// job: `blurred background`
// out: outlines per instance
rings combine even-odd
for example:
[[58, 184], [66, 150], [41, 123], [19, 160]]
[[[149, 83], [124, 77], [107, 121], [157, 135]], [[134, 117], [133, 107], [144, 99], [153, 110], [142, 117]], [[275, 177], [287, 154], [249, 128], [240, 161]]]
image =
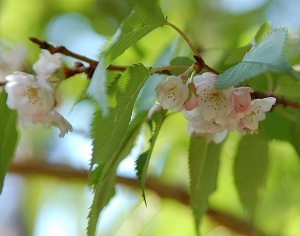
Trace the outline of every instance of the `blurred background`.
[[[92, 193], [87, 185], [87, 172], [92, 151], [89, 129], [95, 107], [88, 101], [76, 102], [90, 81], [83, 75], [77, 75], [59, 84], [59, 89], [63, 95], [64, 101], [59, 110], [73, 126], [74, 131], [66, 135], [64, 139], [58, 138], [58, 130], [35, 127], [31, 129], [20, 129], [20, 140], [10, 172], [6, 177], [3, 192], [0, 196], [0, 236], [77, 236], [85, 235], [88, 211], [92, 200]], [[67, 47], [70, 51], [98, 60], [101, 52], [124, 18], [130, 14], [132, 1], [108, 0], [55, 0], [51, 1], [29, 0], [0, 0], [0, 80], [13, 71], [20, 70], [32, 73], [32, 64], [38, 59], [39, 47], [29, 41], [27, 37], [33, 37]], [[233, 235], [252, 234], [251, 227], [255, 226], [258, 234], [295, 236], [300, 234], [300, 167], [299, 158], [293, 146], [287, 141], [276, 139], [270, 141], [269, 170], [267, 181], [254, 221], [250, 222], [239, 201], [233, 182], [231, 167], [237, 144], [240, 138], [238, 134], [232, 133], [223, 144], [217, 191], [209, 199], [211, 210], [203, 219], [201, 229], [202, 235]], [[203, 56], [207, 64], [222, 71], [226, 66], [223, 62], [225, 55], [237, 48], [249, 43], [262, 23], [271, 22], [272, 28], [287, 27], [291, 38], [299, 37], [300, 9], [300, 0], [160, 0], [159, 3], [169, 20], [185, 32]], [[172, 197], [161, 197], [158, 188], [146, 191], [148, 207], [142, 201], [140, 189], [129, 181], [135, 178], [134, 160], [147, 141], [143, 138], [144, 128], [136, 147], [128, 158], [123, 161], [118, 169], [118, 175], [122, 177], [118, 181], [116, 195], [102, 214], [97, 231], [100, 236], [150, 235], [179, 236], [194, 235], [193, 218], [185, 200], [180, 201], [178, 196]], [[186, 122], [180, 113], [169, 117], [163, 126], [150, 163], [149, 175], [156, 181], [172, 187], [179, 193], [188, 191], [187, 151], [188, 139], [186, 132]], [[191, 52], [174, 30], [166, 26], [157, 29], [128, 50], [113, 63], [127, 65], [141, 62], [147, 66], [168, 65], [168, 60], [173, 56], [190, 56]], [[18, 60], [6, 61], [7, 55], [17, 55]], [[71, 67], [74, 62], [73, 58], [63, 58]], [[145, 108], [150, 108], [153, 104], [145, 104]], [[154, 91], [149, 91], [150, 96], [154, 97]]]

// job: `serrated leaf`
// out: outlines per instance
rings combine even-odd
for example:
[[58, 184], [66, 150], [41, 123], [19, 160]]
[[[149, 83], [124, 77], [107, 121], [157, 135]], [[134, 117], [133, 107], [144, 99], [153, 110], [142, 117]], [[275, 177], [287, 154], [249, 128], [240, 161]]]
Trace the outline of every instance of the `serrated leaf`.
[[163, 122], [164, 118], [164, 114], [160, 112], [155, 112], [152, 116], [152, 118], [155, 123], [155, 129], [152, 136], [149, 141], [150, 142], [150, 146], [148, 150], [140, 155], [136, 161], [136, 167], [135, 167], [137, 178], [141, 188], [142, 192], [142, 196], [145, 203], [147, 205], [145, 193], [145, 182], [146, 180], [148, 167], [150, 159], [158, 134]]
[[2, 190], [5, 176], [9, 168], [11, 162], [13, 158], [14, 152], [17, 145], [18, 137], [18, 133], [16, 127], [16, 121], [17, 115], [16, 111], [10, 110], [6, 105], [7, 95], [4, 90], [0, 94], [0, 195], [2, 192]]
[[267, 169], [268, 167], [268, 141], [266, 137], [261, 133], [257, 135], [247, 135], [243, 136], [239, 144], [234, 163], [234, 180], [238, 193], [241, 202], [244, 207], [250, 215], [253, 215], [256, 206], [259, 199], [260, 193], [265, 183]]
[[298, 74], [292, 69], [290, 65], [282, 55], [282, 53], [285, 42], [287, 35], [287, 31], [280, 29], [266, 35], [258, 45], [254, 45], [251, 49], [245, 56], [241, 62], [234, 66], [228, 69], [217, 77], [216, 87], [221, 89], [226, 88], [230, 86], [236, 85], [254, 76], [269, 70], [270, 71], [286, 73], [288, 74], [297, 80], [300, 80]]
[[97, 167], [92, 173], [89, 180], [95, 190], [93, 202], [91, 206], [88, 218], [88, 222], [87, 233], [88, 236], [94, 236], [99, 216], [100, 213], [103, 209], [109, 202], [114, 193], [114, 187], [116, 175], [116, 169], [119, 164], [125, 157], [129, 155], [138, 134], [141, 126], [147, 116], [147, 112], [142, 112], [135, 116], [130, 123], [126, 132], [124, 135], [120, 145], [115, 147], [116, 151], [114, 156], [110, 160], [104, 164], [100, 163]]
[[101, 58], [91, 79], [91, 81], [86, 91], [86, 93], [98, 103], [101, 109], [102, 114], [105, 116], [108, 114], [107, 98], [106, 83], [107, 79], [106, 68], [104, 65], [104, 57], [101, 57]]
[[189, 154], [189, 158], [190, 188], [190, 206], [192, 210], [194, 217], [195, 225], [197, 233], [199, 234], [198, 229], [201, 219], [208, 207], [208, 199], [209, 195], [215, 191], [219, 164], [219, 158], [221, 146], [220, 144], [210, 143], [208, 144], [204, 138], [198, 139], [192, 138], [190, 139]]
[[[184, 66], [191, 67], [195, 61], [188, 57], [175, 57], [177, 58], [173, 58], [170, 62], [170, 65], [175, 66]], [[173, 75], [177, 75], [177, 76], [185, 72], [187, 70], [181, 70], [175, 69], [177, 70], [171, 70], [171, 71]]]
[[104, 117], [100, 110], [96, 114], [93, 123], [92, 137], [94, 140], [93, 144], [94, 148], [93, 150], [92, 165], [96, 163], [106, 163], [116, 153], [116, 148], [120, 143], [127, 129], [131, 116], [136, 97], [151, 73], [146, 67], [140, 64], [129, 67], [125, 72], [124, 71], [116, 84], [117, 93], [116, 91], [116, 100], [110, 102], [115, 104], [108, 115]]
[[123, 54], [125, 50], [155, 29], [162, 26], [166, 24], [167, 21], [163, 13], [157, 3], [153, 0], [136, 0], [134, 4], [133, 11], [123, 22], [113, 37], [110, 44], [108, 48], [104, 53], [105, 57], [105, 66], [108, 66], [111, 62], [122, 54]]

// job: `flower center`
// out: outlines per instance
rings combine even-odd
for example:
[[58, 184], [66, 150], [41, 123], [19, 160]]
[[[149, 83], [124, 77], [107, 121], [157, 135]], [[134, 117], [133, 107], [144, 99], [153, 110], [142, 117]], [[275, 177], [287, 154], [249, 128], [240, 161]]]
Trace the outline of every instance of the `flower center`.
[[178, 100], [177, 99], [175, 92], [174, 93], [175, 87], [171, 87], [173, 88], [169, 88], [166, 93], [166, 97], [169, 99], [172, 99], [174, 101]]
[[[227, 106], [223, 103], [227, 101], [226, 97], [221, 93], [221, 91], [213, 89], [210, 91], [207, 91], [207, 89], [204, 89], [204, 93], [202, 98], [202, 95], [200, 100], [204, 102], [205, 103], [207, 103], [207, 107], [211, 107], [215, 110], [221, 110], [222, 106], [224, 108]], [[210, 85], [209, 87], [208, 85], [208, 90], [209, 90]]]
[[23, 89], [23, 96], [26, 96], [31, 104], [35, 104], [38, 100], [37, 98], [38, 94], [38, 88], [35, 88], [31, 85], [27, 85], [25, 89]]

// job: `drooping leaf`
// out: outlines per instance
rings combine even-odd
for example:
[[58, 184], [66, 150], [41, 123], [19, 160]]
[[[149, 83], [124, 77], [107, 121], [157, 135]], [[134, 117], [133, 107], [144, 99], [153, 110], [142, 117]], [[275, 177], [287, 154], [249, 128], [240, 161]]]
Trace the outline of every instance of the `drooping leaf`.
[[[185, 66], [189, 67], [192, 66], [195, 61], [188, 57], [175, 57], [177, 58], [173, 58], [170, 62], [170, 65], [175, 66]], [[174, 70], [176, 69], [172, 70], [171, 71], [173, 75], [177, 75], [177, 76], [185, 72], [186, 70], [187, 69], [177, 70], [178, 69]]]
[[234, 163], [234, 179], [240, 200], [242, 204], [250, 215], [254, 213], [260, 194], [265, 182], [268, 165], [268, 140], [260, 131], [260, 134], [254, 135], [247, 135], [243, 136], [239, 144]]
[[102, 114], [105, 116], [108, 114], [107, 98], [106, 83], [107, 79], [106, 68], [104, 65], [104, 57], [101, 57], [101, 58], [91, 79], [91, 81], [86, 91], [86, 93], [98, 103], [101, 109]]
[[140, 155], [136, 161], [136, 168], [135, 166], [137, 178], [141, 188], [142, 192], [142, 196], [145, 203], [147, 205], [145, 193], [145, 189], [144, 191], [148, 167], [150, 159], [158, 134], [163, 122], [164, 118], [164, 114], [160, 112], [155, 112], [152, 116], [152, 118], [155, 123], [155, 127], [152, 136], [149, 141], [150, 142], [150, 146], [148, 150]]
[[10, 110], [6, 105], [7, 95], [4, 90], [0, 94], [0, 195], [2, 192], [2, 190], [5, 176], [8, 170], [14, 154], [18, 139], [18, 133], [16, 127], [16, 118], [17, 116], [16, 111]]
[[216, 187], [217, 176], [219, 163], [219, 157], [221, 146], [220, 144], [211, 143], [207, 144], [205, 138], [198, 139], [192, 138], [190, 139], [189, 154], [189, 162], [190, 184], [190, 206], [192, 210], [194, 216], [195, 226], [198, 234], [199, 224], [203, 215], [208, 207], [208, 199], [209, 195], [215, 191]]
[[[94, 236], [99, 216], [104, 207], [108, 204], [110, 199], [114, 196], [114, 187], [116, 175], [116, 169], [119, 164], [125, 157], [129, 155], [138, 134], [141, 126], [147, 116], [147, 112], [142, 112], [134, 117], [130, 123], [126, 132], [123, 136], [123, 138], [120, 145], [114, 147], [116, 150], [115, 154], [111, 158], [111, 159], [104, 164], [100, 163], [92, 173], [90, 173], [90, 177], [89, 181], [94, 189], [94, 198], [90, 210], [88, 218], [88, 222], [87, 233], [88, 236]], [[94, 123], [95, 127], [98, 125]]]
[[123, 22], [113, 37], [107, 49], [104, 53], [105, 57], [105, 66], [108, 66], [111, 62], [122, 54], [123, 54], [125, 50], [155, 29], [162, 26], [166, 24], [167, 21], [163, 13], [157, 3], [153, 0], [135, 0], [134, 4], [133, 11]]
[[106, 163], [115, 153], [127, 129], [131, 117], [134, 104], [138, 94], [145, 82], [151, 73], [148, 69], [141, 64], [139, 64], [128, 68], [125, 72], [124, 71], [116, 84], [116, 100], [109, 102], [113, 107], [110, 108], [110, 112], [105, 118], [99, 110], [95, 115], [92, 135], [94, 139], [93, 145], [94, 147], [93, 151], [92, 164], [99, 163]]
[[285, 73], [291, 76], [297, 80], [300, 80], [298, 74], [293, 70], [288, 62], [282, 55], [283, 48], [286, 40], [287, 34], [286, 30], [280, 29], [266, 35], [258, 45], [254, 45], [251, 49], [245, 56], [241, 62], [234, 66], [228, 69], [223, 73], [218, 76], [216, 83], [216, 87], [221, 88], [226, 88], [230, 86], [239, 84], [247, 79], [264, 72], [270, 70], [268, 71], [280, 72]]

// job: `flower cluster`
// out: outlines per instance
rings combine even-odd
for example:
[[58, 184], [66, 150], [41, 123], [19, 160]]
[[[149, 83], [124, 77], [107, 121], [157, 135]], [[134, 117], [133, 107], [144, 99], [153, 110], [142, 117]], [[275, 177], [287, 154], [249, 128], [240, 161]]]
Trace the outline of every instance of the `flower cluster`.
[[68, 121], [56, 110], [55, 106], [57, 102], [55, 98], [55, 86], [53, 86], [46, 80], [56, 75], [58, 70], [62, 67], [62, 62], [59, 55], [52, 55], [46, 50], [42, 50], [38, 61], [33, 65], [36, 75], [26, 73], [17, 71], [6, 76], [6, 80], [8, 81], [5, 86], [5, 90], [8, 94], [7, 103], [8, 107], [17, 111], [18, 116], [18, 120], [23, 127], [26, 127], [30, 124], [35, 124], [40, 123], [44, 127], [54, 126], [60, 129], [59, 137], [63, 137], [68, 131], [72, 131], [72, 127]]
[[248, 132], [251, 133], [258, 129], [258, 123], [266, 117], [265, 112], [269, 111], [277, 100], [273, 97], [251, 100], [252, 87], [231, 87], [224, 89], [218, 89], [215, 87], [216, 75], [207, 71], [201, 75], [197, 75], [193, 77], [185, 79], [187, 77], [180, 75], [179, 77], [173, 76], [169, 76], [167, 80], [158, 84], [156, 88], [157, 99], [163, 109], [168, 109], [174, 112], [182, 111], [184, 116], [188, 121], [188, 134], [193, 137], [202, 136], [206, 137], [208, 141], [214, 140], [216, 142], [220, 142], [225, 138], [228, 131], [232, 132], [237, 131], [243, 134]]

